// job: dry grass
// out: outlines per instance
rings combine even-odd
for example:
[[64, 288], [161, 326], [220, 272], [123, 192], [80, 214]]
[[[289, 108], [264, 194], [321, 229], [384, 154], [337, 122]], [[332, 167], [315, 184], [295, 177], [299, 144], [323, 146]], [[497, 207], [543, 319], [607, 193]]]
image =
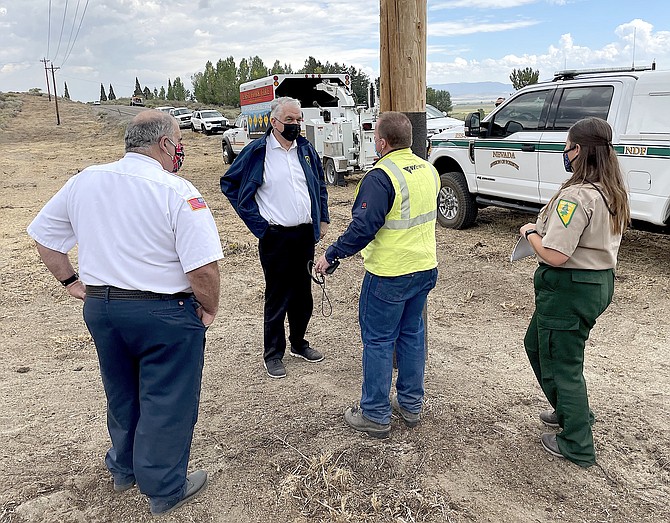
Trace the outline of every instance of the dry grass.
[[[389, 466], [391, 462], [402, 463], [402, 456], [393, 456], [399, 449], [390, 449], [389, 461], [380, 463], [369, 459], [372, 449], [348, 448], [335, 455], [331, 452], [308, 456], [281, 438], [283, 444], [297, 453], [300, 457], [294, 468], [280, 483], [279, 498], [292, 505], [301, 515], [310, 520], [341, 522], [394, 522], [403, 523], [433, 521], [454, 521], [451, 516], [456, 515], [444, 493], [435, 489], [407, 488], [406, 468]], [[397, 472], [395, 480], [388, 482], [387, 472]], [[384, 479], [378, 477], [383, 468]]]

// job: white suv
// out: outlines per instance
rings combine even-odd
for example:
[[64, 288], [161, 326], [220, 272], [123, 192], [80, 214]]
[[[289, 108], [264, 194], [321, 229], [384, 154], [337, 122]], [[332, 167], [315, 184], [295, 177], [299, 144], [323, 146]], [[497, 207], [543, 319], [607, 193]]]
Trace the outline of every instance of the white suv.
[[181, 108], [174, 108], [170, 110], [170, 114], [176, 118], [179, 124], [180, 128], [190, 128], [191, 122], [192, 113], [190, 109], [183, 107]]
[[222, 132], [228, 128], [229, 124], [228, 120], [218, 111], [214, 110], [200, 110], [193, 113], [191, 119], [191, 128], [193, 132], [200, 131], [208, 135], [213, 133]]
[[642, 70], [613, 70], [565, 71], [557, 73], [552, 81], [535, 84], [519, 90], [480, 122], [479, 113], [472, 113], [466, 118], [463, 137], [449, 131], [433, 136], [429, 160], [441, 175], [442, 186], [438, 199], [438, 220], [443, 226], [457, 229], [466, 228], [474, 223], [479, 208], [492, 205], [536, 212], [551, 198], [568, 176], [563, 165], [562, 153], [570, 126], [584, 117], [594, 116], [606, 119], [613, 129], [613, 143], [629, 187], [632, 219], [658, 225], [670, 225], [670, 123], [666, 117], [670, 112], [670, 71], [655, 71], [653, 67]]

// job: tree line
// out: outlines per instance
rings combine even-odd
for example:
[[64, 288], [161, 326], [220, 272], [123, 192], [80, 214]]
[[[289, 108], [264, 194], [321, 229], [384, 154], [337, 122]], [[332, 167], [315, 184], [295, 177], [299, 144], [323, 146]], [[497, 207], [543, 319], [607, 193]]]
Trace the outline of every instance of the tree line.
[[[219, 59], [215, 67], [210, 60], [205, 65], [204, 71], [196, 73], [191, 77], [193, 92], [187, 90], [179, 76], [172, 81], [168, 79], [167, 91], [164, 86], [151, 90], [148, 86], [142, 87], [136, 76], [133, 96], [143, 96], [146, 100], [195, 101], [205, 104], [239, 107], [239, 86], [243, 83], [275, 74], [346, 74], [350, 76], [353, 95], [357, 104], [367, 104], [371, 80], [362, 70], [343, 64], [322, 62], [311, 56], [306, 59], [302, 68], [294, 71], [290, 64], [282, 64], [277, 59], [271, 68], [266, 67], [262, 59], [257, 56], [241, 59], [238, 66], [235, 62], [234, 57], [230, 56], [225, 59]], [[426, 102], [444, 112], [450, 113], [453, 107], [449, 91], [439, 90], [428, 87], [426, 91]], [[516, 90], [528, 85], [538, 83], [539, 71], [528, 67], [524, 69], [514, 69], [510, 75], [510, 80]], [[117, 100], [111, 83], [107, 94], [103, 83], [100, 88], [100, 101]], [[65, 98], [69, 99], [69, 92], [65, 83]], [[378, 78], [375, 83], [378, 89]]]
[[311, 56], [306, 59], [302, 68], [294, 70], [290, 64], [282, 64], [276, 59], [272, 67], [267, 67], [261, 58], [257, 56], [241, 59], [238, 66], [233, 56], [224, 59], [220, 59], [214, 64], [209, 60], [205, 65], [204, 71], [194, 74], [191, 79], [195, 98], [201, 103], [218, 105], [239, 106], [239, 87], [242, 83], [276, 74], [349, 74], [351, 81], [352, 91], [357, 104], [367, 104], [370, 79], [362, 70], [343, 64], [327, 62], [323, 63]]

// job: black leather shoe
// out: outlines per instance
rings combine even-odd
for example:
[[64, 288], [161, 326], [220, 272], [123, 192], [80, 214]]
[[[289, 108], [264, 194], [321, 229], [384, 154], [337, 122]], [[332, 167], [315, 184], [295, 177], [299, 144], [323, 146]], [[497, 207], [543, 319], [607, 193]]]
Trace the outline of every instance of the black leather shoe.
[[300, 351], [297, 351], [291, 348], [290, 353], [291, 356], [301, 358], [309, 362], [314, 363], [322, 361], [324, 357], [320, 352], [313, 348], [308, 346]]
[[264, 362], [264, 366], [266, 370], [268, 375], [272, 378], [284, 378], [286, 375], [286, 371], [284, 366], [282, 360], [278, 358], [275, 358]]
[[154, 515], [162, 515], [167, 514], [177, 509], [186, 503], [192, 500], [197, 495], [205, 489], [208, 479], [207, 472], [203, 470], [198, 470], [188, 475], [186, 479], [186, 490], [184, 497], [172, 504], [167, 503], [158, 505], [154, 505], [153, 500], [151, 504], [151, 513]]
[[559, 428], [559, 424], [556, 412], [553, 410], [549, 410], [540, 413], [539, 416], [540, 419], [546, 426], [554, 428]]
[[541, 442], [543, 447], [547, 452], [556, 457], [562, 458], [564, 457], [561, 453], [556, 440], [556, 434], [550, 433], [543, 433], [541, 436]]

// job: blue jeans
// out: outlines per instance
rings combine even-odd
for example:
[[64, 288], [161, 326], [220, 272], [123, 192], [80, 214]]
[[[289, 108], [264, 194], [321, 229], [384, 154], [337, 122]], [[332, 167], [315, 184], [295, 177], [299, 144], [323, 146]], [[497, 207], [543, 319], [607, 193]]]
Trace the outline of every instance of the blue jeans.
[[420, 412], [424, 393], [425, 352], [424, 348], [425, 332], [422, 313], [429, 291], [435, 286], [438, 272], [437, 268], [396, 277], [382, 277], [366, 272], [363, 282], [359, 302], [359, 320], [363, 345], [363, 375], [362, 394], [360, 404], [364, 417], [377, 423], [388, 424], [391, 418], [391, 408], [389, 399], [393, 370], [393, 355], [395, 347], [398, 370], [396, 385], [398, 401], [403, 408], [414, 413]]

